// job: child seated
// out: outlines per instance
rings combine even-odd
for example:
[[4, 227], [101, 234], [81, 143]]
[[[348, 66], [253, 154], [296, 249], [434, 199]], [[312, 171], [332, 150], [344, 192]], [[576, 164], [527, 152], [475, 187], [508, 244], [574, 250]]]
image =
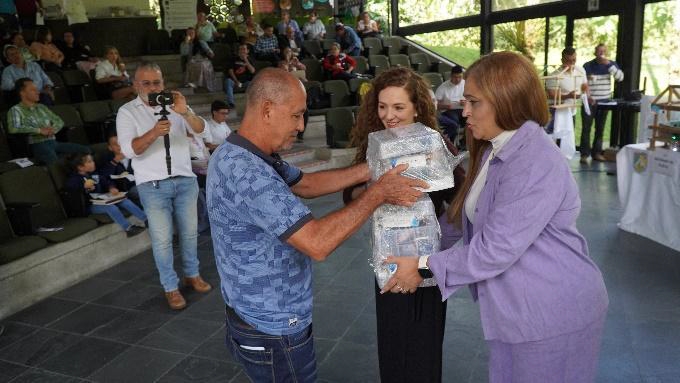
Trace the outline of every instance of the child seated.
[[[97, 174], [95, 164], [91, 155], [84, 153], [74, 154], [69, 158], [69, 164], [71, 168], [71, 173], [66, 181], [65, 187], [69, 190], [86, 193], [89, 197], [89, 193], [110, 193], [114, 195], [120, 193], [114, 185], [107, 182]], [[106, 205], [99, 205], [91, 204], [88, 197], [88, 211], [92, 214], [101, 214], [105, 213], [125, 230], [128, 237], [134, 236], [144, 231], [144, 227], [133, 225], [126, 219], [119, 208], [123, 208], [145, 223], [147, 218], [144, 212], [130, 200], [126, 198], [114, 204]]]
[[113, 180], [110, 176], [133, 175], [131, 160], [125, 157], [118, 142], [117, 136], [114, 130], [108, 139], [108, 148], [109, 152], [104, 161], [99, 164], [99, 173], [105, 183], [113, 185], [121, 191], [127, 191], [126, 197], [139, 205], [139, 197], [135, 181], [124, 178]]

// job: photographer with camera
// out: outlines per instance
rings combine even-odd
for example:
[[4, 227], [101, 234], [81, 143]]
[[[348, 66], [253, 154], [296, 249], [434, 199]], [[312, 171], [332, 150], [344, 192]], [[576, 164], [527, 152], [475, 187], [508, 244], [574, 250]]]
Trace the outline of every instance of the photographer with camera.
[[212, 287], [200, 277], [197, 253], [197, 207], [198, 187], [195, 175], [192, 171], [189, 144], [186, 138], [187, 132], [199, 134], [204, 131], [204, 123], [187, 105], [183, 95], [175, 91], [164, 91], [164, 83], [161, 71], [157, 64], [144, 62], [137, 67], [134, 84], [138, 97], [119, 108], [116, 124], [119, 142], [123, 153], [126, 157], [134, 159], [132, 162], [140, 198], [148, 219], [153, 254], [169, 306], [176, 311], [186, 306], [186, 301], [178, 289], [179, 280], [173, 266], [173, 251], [172, 247], [173, 221], [177, 223], [177, 229], [183, 267], [183, 284], [199, 292], [209, 292]]

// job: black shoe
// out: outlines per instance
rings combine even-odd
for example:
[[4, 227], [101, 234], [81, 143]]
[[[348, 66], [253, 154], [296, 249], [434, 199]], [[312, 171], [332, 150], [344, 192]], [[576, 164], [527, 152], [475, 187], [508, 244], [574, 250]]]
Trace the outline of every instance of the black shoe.
[[145, 228], [134, 225], [131, 225], [126, 232], [126, 234], [128, 238], [135, 236], [145, 231]]
[[235, 108], [235, 104], [233, 103], [228, 103], [227, 105], [230, 110], [234, 109]]

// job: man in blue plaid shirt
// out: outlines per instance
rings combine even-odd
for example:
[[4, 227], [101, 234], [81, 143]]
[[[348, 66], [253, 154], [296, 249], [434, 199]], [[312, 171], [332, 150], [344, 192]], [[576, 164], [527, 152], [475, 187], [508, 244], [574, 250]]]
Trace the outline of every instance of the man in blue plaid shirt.
[[273, 33], [273, 26], [265, 24], [263, 26], [264, 34], [258, 38], [254, 47], [255, 56], [258, 60], [271, 61], [274, 65], [280, 60], [279, 55], [280, 51], [277, 37]]

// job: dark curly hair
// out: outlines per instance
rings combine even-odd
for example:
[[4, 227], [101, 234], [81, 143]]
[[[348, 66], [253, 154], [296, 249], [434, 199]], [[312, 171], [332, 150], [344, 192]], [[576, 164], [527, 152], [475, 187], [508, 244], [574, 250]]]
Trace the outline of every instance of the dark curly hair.
[[421, 123], [438, 131], [435, 107], [430, 92], [430, 87], [427, 81], [411, 69], [403, 67], [397, 67], [385, 71], [378, 75], [372, 82], [372, 88], [364, 97], [361, 104], [355, 125], [352, 130], [350, 140], [350, 147], [358, 147], [354, 163], [361, 163], [366, 161], [366, 155], [369, 133], [385, 129], [383, 124], [378, 115], [378, 101], [379, 93], [384, 89], [391, 86], [404, 88], [409, 95], [410, 101], [414, 104], [417, 115], [415, 121]]

